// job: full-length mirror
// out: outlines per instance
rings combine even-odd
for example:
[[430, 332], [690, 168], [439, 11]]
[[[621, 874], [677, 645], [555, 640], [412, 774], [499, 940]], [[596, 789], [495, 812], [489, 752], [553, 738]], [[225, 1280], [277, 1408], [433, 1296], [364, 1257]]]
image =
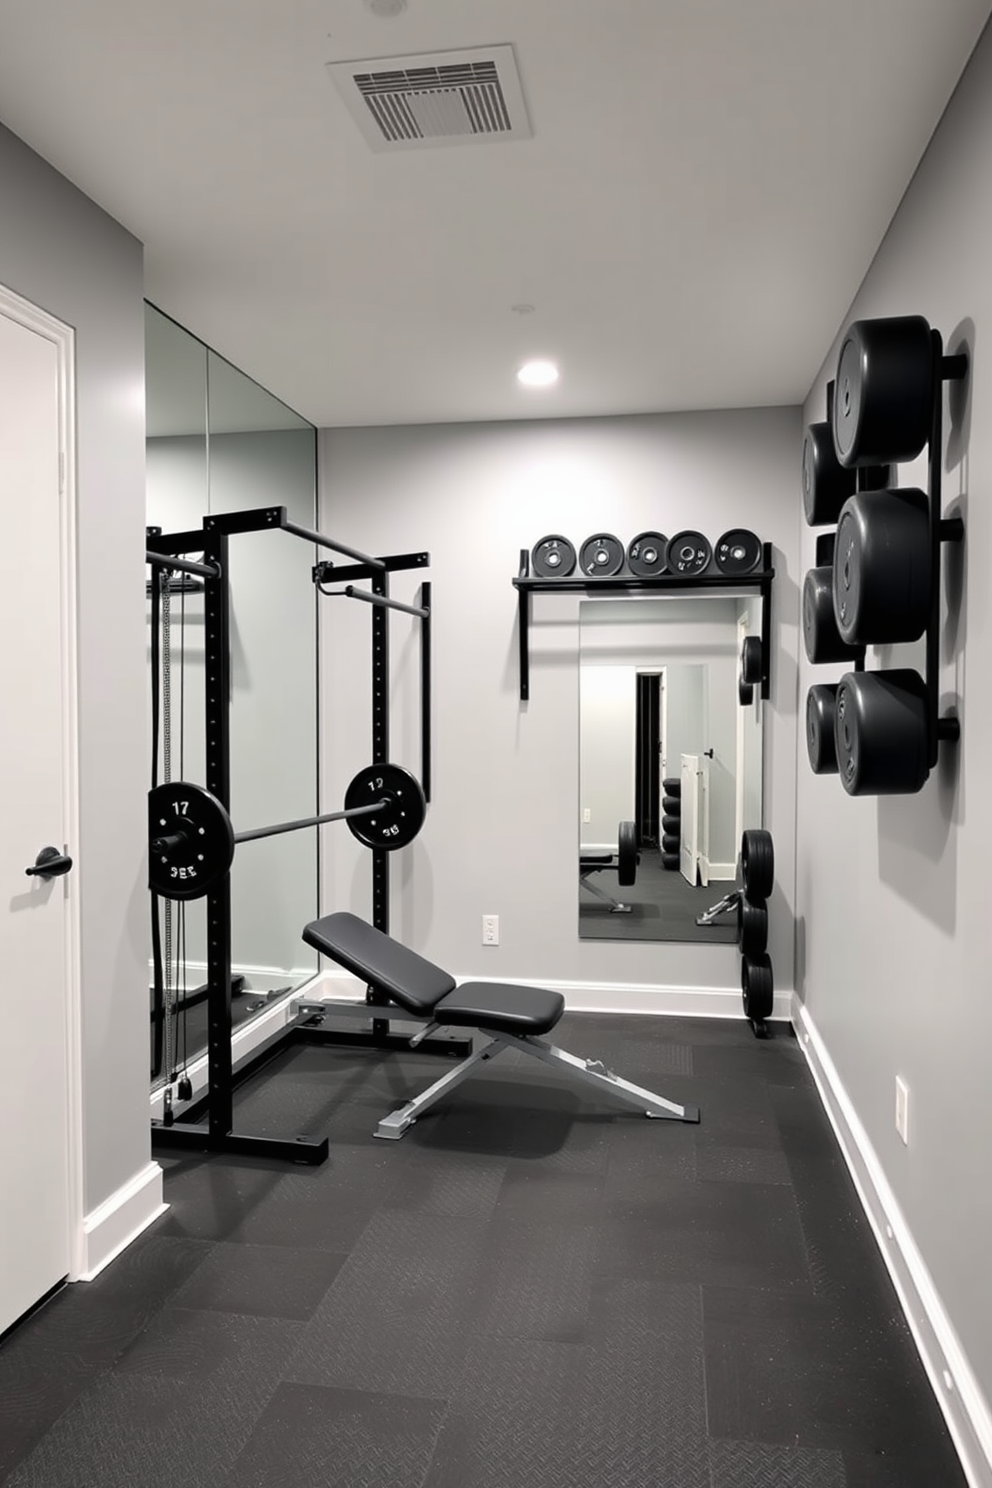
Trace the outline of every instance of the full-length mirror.
[[579, 865], [579, 938], [732, 943], [737, 929], [733, 916], [718, 917], [711, 925], [696, 922], [734, 886], [741, 832], [762, 825], [762, 705], [757, 687], [752, 702], [742, 703], [739, 688], [740, 652], [744, 636], [760, 634], [761, 597], [744, 592], [737, 595], [660, 596], [585, 601], [580, 604]]

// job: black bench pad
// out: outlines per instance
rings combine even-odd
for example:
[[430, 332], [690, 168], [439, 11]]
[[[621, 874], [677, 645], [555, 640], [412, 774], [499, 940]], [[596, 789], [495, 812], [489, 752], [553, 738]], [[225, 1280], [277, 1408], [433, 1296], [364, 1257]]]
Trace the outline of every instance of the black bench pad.
[[349, 912], [336, 912], [308, 924], [303, 931], [304, 941], [389, 997], [403, 1008], [422, 1016], [430, 1014], [440, 1000], [455, 989], [455, 979], [440, 968]]
[[549, 1031], [560, 1020], [565, 1008], [565, 999], [561, 994], [544, 988], [528, 985], [522, 986], [476, 981], [463, 984], [443, 998], [434, 1008], [434, 1017], [438, 1024], [450, 1026], [467, 1026], [495, 1032], [536, 1035]]

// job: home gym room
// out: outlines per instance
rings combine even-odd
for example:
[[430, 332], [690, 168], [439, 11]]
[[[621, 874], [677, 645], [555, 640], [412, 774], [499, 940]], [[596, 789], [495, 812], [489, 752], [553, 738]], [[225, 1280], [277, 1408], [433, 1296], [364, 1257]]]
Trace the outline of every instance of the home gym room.
[[982, 332], [991, 257], [992, 37], [986, 0], [864, 0], [857, 6], [561, 0], [302, 0], [286, 7], [6, 0], [0, 20], [0, 474], [13, 562], [6, 566], [3, 1085], [0, 1480], [13, 1488], [150, 1483], [430, 1488], [619, 1483], [683, 1488], [992, 1486], [988, 973], [980, 942], [992, 794], [983, 784], [992, 654]]

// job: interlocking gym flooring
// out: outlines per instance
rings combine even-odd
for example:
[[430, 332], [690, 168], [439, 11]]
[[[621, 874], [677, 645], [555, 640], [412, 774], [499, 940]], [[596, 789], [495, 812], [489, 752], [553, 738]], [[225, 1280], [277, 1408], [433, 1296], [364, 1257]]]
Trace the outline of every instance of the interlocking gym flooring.
[[64, 1289], [0, 1343], [0, 1482], [24, 1488], [582, 1488], [961, 1488], [965, 1479], [797, 1043], [782, 1024], [762, 1043], [740, 1022], [566, 1014], [554, 1041], [676, 1101], [699, 1103], [700, 1126], [646, 1119], [581, 1094], [523, 1056], [508, 1053], [395, 1143], [372, 1139], [375, 1121], [444, 1071], [438, 1056], [295, 1047], [270, 1066], [239, 1097], [239, 1128], [272, 1134], [327, 1133], [330, 1161], [316, 1169], [220, 1158], [162, 1156], [169, 1210], [94, 1282]]

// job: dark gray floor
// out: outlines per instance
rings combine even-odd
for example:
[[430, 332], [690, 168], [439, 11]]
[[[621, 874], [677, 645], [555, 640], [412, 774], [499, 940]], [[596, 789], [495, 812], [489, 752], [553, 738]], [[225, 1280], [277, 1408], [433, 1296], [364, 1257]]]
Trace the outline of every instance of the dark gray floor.
[[445, 1068], [436, 1057], [298, 1047], [244, 1093], [238, 1122], [246, 1131], [329, 1134], [331, 1160], [318, 1170], [203, 1158], [164, 1158], [169, 1212], [95, 1282], [63, 1291], [0, 1344], [0, 1479], [14, 1488], [311, 1488], [892, 1488], [958, 1488], [965, 1480], [795, 1040], [778, 1024], [775, 1039], [759, 1043], [742, 1022], [567, 1015], [559, 1041], [678, 1101], [702, 1106], [700, 1126], [642, 1119], [581, 1095], [519, 1055], [502, 1056], [396, 1144], [372, 1140], [374, 1121]]
[[733, 914], [720, 917], [712, 926], [696, 926], [695, 919], [736, 887], [733, 882], [715, 882], [707, 887], [693, 886], [676, 870], [664, 869], [658, 849], [642, 848], [634, 885], [620, 889], [616, 870], [606, 870], [593, 874], [590, 880], [605, 892], [631, 907], [631, 914], [614, 914], [609, 906], [583, 888], [578, 890], [580, 939], [667, 941], [687, 941], [699, 943], [733, 943], [736, 938], [736, 918]]

